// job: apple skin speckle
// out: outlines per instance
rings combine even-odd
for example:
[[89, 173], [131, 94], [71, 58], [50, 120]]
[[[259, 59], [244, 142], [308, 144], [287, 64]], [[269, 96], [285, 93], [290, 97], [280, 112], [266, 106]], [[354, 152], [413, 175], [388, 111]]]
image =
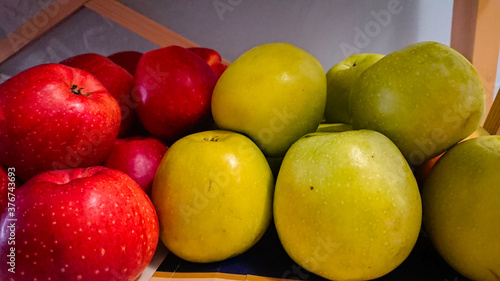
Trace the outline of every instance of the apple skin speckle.
[[[50, 280], [58, 281], [75, 280], [93, 280], [97, 281], [126, 280], [135, 280], [151, 260], [157, 246], [159, 235], [159, 225], [156, 212], [149, 198], [137, 184], [123, 172], [103, 167], [96, 167], [51, 171], [43, 172], [32, 178], [16, 191], [16, 275], [23, 271], [23, 280]], [[8, 240], [9, 234], [7, 212], [0, 218], [0, 251], [7, 254], [9, 250]], [[9, 272], [0, 271], [0, 280], [8, 280], [13, 276]], [[7, 264], [7, 255], [0, 255], [0, 263]], [[103, 206], [104, 216], [96, 206]], [[70, 205], [73, 209], [78, 208], [78, 212], [70, 211]]]

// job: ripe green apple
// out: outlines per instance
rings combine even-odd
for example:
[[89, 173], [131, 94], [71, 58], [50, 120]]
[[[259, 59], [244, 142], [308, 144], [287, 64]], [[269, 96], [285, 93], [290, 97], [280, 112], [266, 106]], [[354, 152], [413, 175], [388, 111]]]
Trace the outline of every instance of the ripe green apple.
[[351, 117], [349, 111], [349, 97], [352, 86], [357, 83], [357, 80], [360, 74], [373, 64], [381, 59], [385, 55], [366, 53], [355, 54], [348, 57], [332, 67], [326, 74], [327, 84], [327, 97], [325, 111], [325, 120], [329, 123], [342, 123], [351, 124]]
[[175, 142], [167, 151], [157, 171], [152, 189], [152, 200], [158, 214], [160, 223], [160, 238], [170, 251], [184, 260], [195, 262], [216, 262], [243, 253], [258, 241], [269, 225], [272, 215], [272, 201], [274, 182], [271, 170], [263, 154], [250, 139], [238, 133], [219, 130], [213, 130], [189, 135]]
[[423, 187], [422, 196], [424, 215], [424, 228], [430, 237], [441, 256], [456, 270], [471, 280], [494, 281], [500, 280], [500, 175], [500, 136], [482, 136], [465, 141], [453, 147], [444, 154], [431, 169]]
[[377, 132], [369, 130], [359, 130], [331, 133], [314, 133], [304, 136], [291, 146], [284, 158], [276, 182], [274, 202], [274, 219], [279, 238], [289, 256], [303, 268], [323, 277], [333, 280], [367, 280], [377, 278], [391, 271], [407, 258], [416, 242], [421, 227], [421, 200], [417, 184], [408, 164], [396, 146], [385, 136]]
[[410, 164], [417, 166], [440, 154], [473, 132], [478, 128], [484, 112], [485, 94], [479, 75], [469, 61], [459, 53], [446, 45], [434, 42], [423, 42], [411, 45], [387, 55], [362, 73], [351, 91], [349, 106], [354, 129], [370, 129], [378, 131], [390, 138], [398, 147]]
[[306, 51], [287, 43], [268, 43], [253, 48], [236, 59], [225, 71], [218, 81], [214, 90], [212, 98], [212, 111], [214, 119], [219, 128], [236, 131], [247, 135], [256, 143], [266, 156], [276, 157], [283, 156], [288, 148], [298, 139], [307, 133], [314, 132], [323, 118], [326, 99], [326, 79], [324, 70], [318, 60]]

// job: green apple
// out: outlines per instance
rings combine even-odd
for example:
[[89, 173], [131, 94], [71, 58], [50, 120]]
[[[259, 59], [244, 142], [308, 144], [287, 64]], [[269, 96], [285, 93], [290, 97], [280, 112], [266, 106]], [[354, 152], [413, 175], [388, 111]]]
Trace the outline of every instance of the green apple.
[[357, 83], [358, 76], [369, 67], [382, 58], [385, 55], [377, 54], [363, 53], [361, 54], [355, 54], [348, 57], [331, 68], [326, 74], [327, 84], [327, 97], [325, 111], [325, 120], [329, 123], [342, 123], [351, 124], [351, 117], [349, 113], [349, 97], [352, 86]]
[[481, 136], [463, 142], [453, 147], [444, 154], [431, 169], [423, 187], [422, 196], [424, 215], [424, 228], [442, 257], [456, 270], [469, 279], [479, 281], [500, 281], [500, 136], [494, 136]]
[[287, 43], [268, 43], [253, 48], [236, 59], [224, 72], [218, 81], [214, 90], [212, 100], [212, 111], [215, 122], [222, 129], [237, 131], [248, 136], [256, 143], [266, 156], [276, 157], [283, 156], [288, 148], [298, 139], [307, 133], [314, 132], [323, 118], [326, 99], [326, 79], [324, 70], [318, 60], [306, 51]]
[[259, 240], [269, 225], [272, 215], [272, 199], [274, 187], [274, 180], [269, 166], [263, 154], [250, 139], [238, 133], [219, 130], [202, 132], [189, 135], [175, 142], [168, 150], [157, 171], [152, 190], [152, 201], [157, 211], [160, 223], [160, 238], [170, 251], [184, 260], [195, 262], [211, 262], [220, 261], [245, 252]]
[[394, 269], [408, 256], [415, 244], [420, 231], [422, 210], [420, 196], [417, 184], [408, 164], [396, 146], [385, 136], [377, 132], [369, 130], [359, 130], [331, 133], [314, 133], [306, 135], [291, 146], [284, 158], [276, 182], [274, 202], [274, 218], [277, 231], [284, 248], [291, 258], [305, 269], [323, 277], [333, 280], [370, 280], [386, 274]]
[[484, 112], [485, 94], [479, 75], [469, 61], [459, 53], [446, 45], [434, 42], [422, 42], [411, 45], [387, 55], [362, 73], [351, 91], [349, 106], [354, 129], [371, 129], [381, 132], [392, 140], [411, 164], [417, 166], [440, 154], [473, 132], [478, 128]]

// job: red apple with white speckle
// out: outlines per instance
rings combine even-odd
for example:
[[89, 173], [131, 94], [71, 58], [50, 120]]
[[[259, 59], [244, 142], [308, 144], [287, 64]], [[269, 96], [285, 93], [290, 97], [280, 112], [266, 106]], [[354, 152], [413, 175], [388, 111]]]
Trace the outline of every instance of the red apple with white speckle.
[[[0, 221], [0, 236], [1, 262], [0, 280], [41, 280], [64, 281], [71, 280], [118, 281], [135, 280], [150, 262], [156, 249], [159, 235], [159, 222], [154, 208], [148, 197], [132, 179], [120, 171], [97, 166], [96, 167], [51, 171], [40, 173], [28, 181], [16, 191], [16, 209], [13, 217], [5, 212]], [[15, 244], [8, 243], [13, 230], [15, 234]], [[15, 274], [8, 270], [13, 265]], [[10, 263], [12, 259], [8, 256], [14, 256], [14, 264]], [[9, 221], [12, 217], [18, 221]]]
[[48, 170], [93, 166], [101, 164], [107, 156], [117, 135], [120, 124], [120, 108], [116, 101], [99, 81], [88, 72], [59, 64], [43, 64], [26, 70], [12, 77], [0, 85], [0, 163], [7, 167], [14, 167], [18, 178], [25, 181], [37, 173]]
[[104, 166], [122, 171], [128, 175], [137, 182], [140, 187], [150, 196], [152, 184], [159, 165], [163, 157], [167, 150], [167, 146], [157, 139], [152, 137], [136, 136], [122, 139], [117, 139], [114, 144], [108, 157], [104, 163]]
[[138, 100], [137, 113], [146, 130], [156, 137], [164, 141], [168, 144], [197, 129], [196, 127], [204, 122], [209, 125], [211, 100], [213, 89], [218, 78], [216, 74], [203, 58], [183, 47], [175, 46], [170, 46], [147, 52], [142, 56], [138, 63], [134, 78], [135, 88], [137, 92]]
[[137, 118], [135, 111], [137, 103], [132, 97], [133, 81], [133, 76], [126, 70], [107, 57], [99, 54], [91, 53], [87, 53], [67, 58], [59, 63], [84, 70], [95, 76], [105, 87], [109, 92], [117, 101], [120, 106], [121, 114], [121, 122], [118, 137], [128, 136], [132, 125]]

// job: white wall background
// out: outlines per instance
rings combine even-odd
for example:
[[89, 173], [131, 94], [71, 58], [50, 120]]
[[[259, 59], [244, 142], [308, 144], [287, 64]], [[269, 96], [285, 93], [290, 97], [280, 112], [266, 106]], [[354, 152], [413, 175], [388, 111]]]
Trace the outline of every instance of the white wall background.
[[[289, 42], [310, 52], [321, 62], [326, 72], [332, 66], [353, 52], [374, 53], [386, 54], [410, 44], [428, 40], [440, 42], [449, 45], [450, 40], [452, 9], [453, 0], [367, 0], [363, 1], [341, 0], [170, 0], [151, 0], [147, 1], [127, 0], [119, 0], [124, 4], [142, 13], [202, 46], [212, 48], [220, 52], [223, 57], [230, 61], [235, 59], [246, 50], [263, 43], [281, 41]], [[27, 68], [41, 63], [58, 62], [67, 57], [81, 53], [92, 52], [108, 55], [118, 51], [133, 50], [144, 52], [158, 47], [111, 21], [87, 9], [82, 9], [53, 29], [42, 38], [36, 41], [0, 66], [0, 82], [13, 75]], [[1, 0], [0, 5], [0, 37], [4, 37], [44, 7], [53, 4], [54, 0]], [[499, 86], [500, 72], [498, 70], [496, 92]]]

